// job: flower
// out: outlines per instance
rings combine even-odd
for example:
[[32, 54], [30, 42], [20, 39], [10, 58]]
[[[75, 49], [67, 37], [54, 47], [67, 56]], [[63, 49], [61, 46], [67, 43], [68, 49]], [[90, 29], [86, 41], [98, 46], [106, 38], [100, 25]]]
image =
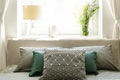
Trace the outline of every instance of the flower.
[[[85, 29], [81, 31], [83, 31], [82, 35], [83, 34], [84, 35], [88, 35], [88, 27], [87, 29], [89, 22], [90, 18], [92, 17], [99, 8], [97, 4], [96, 5], [96, 0], [92, 1], [94, 2], [88, 3], [84, 6], [82, 11], [80, 15], [79, 21], [82, 26], [82, 29]], [[83, 27], [84, 27], [85, 28], [83, 28]]]

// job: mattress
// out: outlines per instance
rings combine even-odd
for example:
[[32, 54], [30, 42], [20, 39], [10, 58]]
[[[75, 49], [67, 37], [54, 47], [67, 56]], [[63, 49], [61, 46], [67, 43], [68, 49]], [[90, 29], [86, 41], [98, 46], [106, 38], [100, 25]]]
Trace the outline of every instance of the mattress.
[[[100, 72], [99, 70], [99, 75], [87, 75], [87, 80], [120, 80], [120, 72], [110, 71], [105, 71], [101, 70]], [[27, 72], [20, 72], [16, 73], [0, 73], [0, 80], [38, 80], [40, 76], [36, 77], [31, 77], [27, 76], [30, 74]]]

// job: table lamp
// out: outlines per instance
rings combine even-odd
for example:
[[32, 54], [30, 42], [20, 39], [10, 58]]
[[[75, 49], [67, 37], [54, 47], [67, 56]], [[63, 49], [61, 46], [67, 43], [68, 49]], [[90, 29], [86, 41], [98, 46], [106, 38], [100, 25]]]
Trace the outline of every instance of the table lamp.
[[40, 11], [40, 6], [38, 5], [23, 5], [23, 19], [29, 21], [28, 23], [27, 21], [27, 29], [26, 27], [27, 31], [26, 29], [28, 36], [31, 32], [31, 30], [34, 25], [33, 26], [33, 21], [39, 19]]

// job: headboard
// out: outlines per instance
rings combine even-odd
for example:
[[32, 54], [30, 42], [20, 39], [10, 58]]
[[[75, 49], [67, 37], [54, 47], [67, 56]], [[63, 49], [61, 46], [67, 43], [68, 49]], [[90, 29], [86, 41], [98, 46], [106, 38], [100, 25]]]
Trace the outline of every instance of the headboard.
[[87, 46], [103, 45], [105, 45], [112, 44], [112, 48], [114, 55], [115, 59], [118, 59], [116, 62], [120, 63], [120, 59], [119, 48], [119, 41], [117, 40], [73, 40], [69, 39], [71, 40], [8, 40], [8, 46], [7, 61], [7, 65], [15, 64], [18, 63], [18, 62], [20, 58], [19, 47], [64, 47], [68, 48], [72, 47]]

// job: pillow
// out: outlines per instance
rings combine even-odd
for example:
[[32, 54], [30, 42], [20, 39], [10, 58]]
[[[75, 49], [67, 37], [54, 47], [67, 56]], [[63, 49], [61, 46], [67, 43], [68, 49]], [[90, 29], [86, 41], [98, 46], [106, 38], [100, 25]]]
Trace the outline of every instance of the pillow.
[[[33, 51], [33, 61], [31, 70], [29, 74], [30, 77], [37, 76], [41, 76], [42, 75], [44, 63], [42, 62], [44, 62], [43, 58], [44, 54], [44, 51], [42, 50], [40, 51]], [[87, 52], [85, 52], [85, 63], [86, 73], [89, 74], [98, 74], [97, 70], [96, 61], [96, 56], [97, 58], [96, 52], [91, 51], [93, 52], [89, 51]]]
[[71, 49], [45, 49], [44, 58], [44, 67], [43, 74], [40, 78], [39, 80], [86, 80], [85, 65], [84, 51]]
[[97, 57], [96, 52], [91, 51], [93, 52], [89, 51], [85, 53], [85, 63], [86, 73], [89, 74], [93, 74], [97, 75], [98, 74], [97, 69], [96, 61]]
[[41, 76], [43, 71], [44, 62], [43, 58], [44, 52], [43, 50], [39, 51], [33, 51], [33, 61], [31, 70], [29, 74], [30, 77], [37, 76], [41, 75], [39, 76]]
[[94, 46], [80, 47], [74, 47], [74, 49], [78, 49], [83, 50], [83, 49], [87, 51], [95, 51], [97, 54], [97, 65], [98, 69], [103, 70], [118, 70], [116, 63], [115, 65], [115, 60], [113, 56], [112, 49], [112, 45], [104, 45], [102, 46]]
[[[34, 50], [44, 50], [44, 48], [34, 47], [20, 47], [20, 54], [21, 56], [20, 61], [17, 66], [17, 67], [14, 72], [26, 72], [27, 70], [27, 72], [31, 70], [32, 65], [33, 53]], [[50, 47], [53, 48], [59, 48], [57, 47]]]

